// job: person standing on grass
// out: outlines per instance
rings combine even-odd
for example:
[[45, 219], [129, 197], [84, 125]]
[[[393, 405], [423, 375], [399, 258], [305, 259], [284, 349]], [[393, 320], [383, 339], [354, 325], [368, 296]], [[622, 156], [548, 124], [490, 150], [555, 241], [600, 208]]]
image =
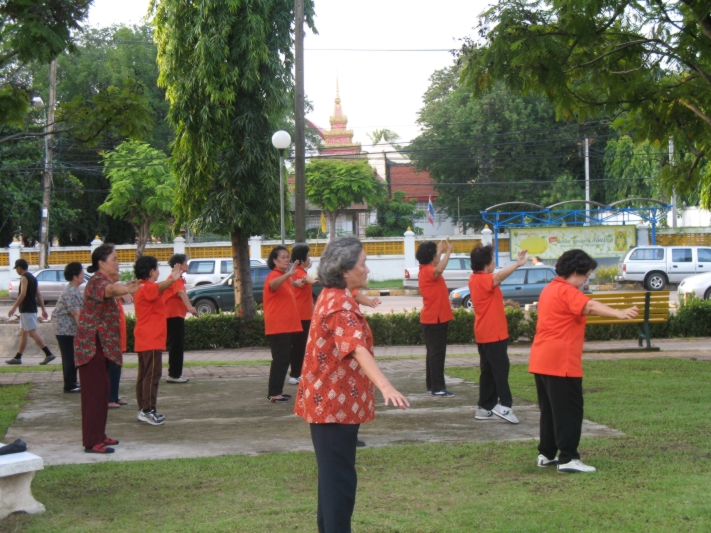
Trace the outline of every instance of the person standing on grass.
[[168, 261], [170, 268], [180, 267], [181, 277], [162, 293], [162, 298], [165, 304], [167, 324], [167, 347], [169, 351], [169, 365], [167, 383], [187, 383], [189, 379], [182, 377], [184, 357], [185, 317], [188, 312], [197, 317], [197, 311], [190, 302], [186, 293], [185, 282], [182, 275], [188, 271], [188, 259], [186, 254], [173, 254]]
[[162, 354], [166, 346], [167, 328], [165, 303], [160, 295], [180, 278], [182, 273], [180, 266], [176, 263], [168, 279], [156, 284], [159, 275], [158, 262], [156, 257], [145, 255], [138, 258], [134, 266], [134, 273], [139, 282], [140, 289], [136, 293], [134, 300], [136, 323], [134, 330], [134, 349], [138, 356], [138, 372], [136, 386], [137, 401], [139, 409], [137, 419], [150, 425], [162, 425], [166, 418], [156, 410], [158, 388], [162, 372]]
[[383, 374], [374, 358], [372, 332], [351, 292], [366, 286], [369, 270], [365, 264], [366, 254], [359, 240], [354, 237], [337, 238], [328, 244], [320, 260], [317, 278], [325, 287], [317, 302], [311, 325], [303, 368], [303, 378], [299, 383], [294, 412], [309, 424], [318, 467], [318, 493], [317, 524], [319, 533], [350, 533], [357, 487], [356, 458], [356, 445], [360, 424], [372, 421], [375, 416], [374, 384], [381, 392], [387, 406], [390, 402], [403, 409], [409, 406], [408, 400], [394, 388]]
[[44, 366], [56, 358], [46, 345], [37, 330], [38, 326], [37, 318], [38, 302], [42, 312], [42, 319], [47, 320], [48, 316], [42, 296], [39, 290], [36, 278], [28, 271], [29, 265], [25, 259], [18, 259], [15, 263], [14, 269], [21, 278], [18, 299], [8, 313], [9, 318], [13, 316], [17, 309], [20, 313], [20, 332], [21, 338], [17, 353], [14, 358], [6, 360], [6, 364], [22, 364], [22, 356], [26, 347], [29, 335], [44, 353], [46, 358], [39, 364]]
[[295, 264], [299, 262], [294, 274], [291, 278], [290, 282], [295, 298], [302, 327], [302, 331], [293, 334], [290, 356], [290, 373], [289, 384], [297, 386], [301, 377], [301, 371], [313, 310], [313, 296], [312, 285], [317, 281], [310, 277], [307, 272], [311, 265], [311, 260], [309, 256], [309, 247], [305, 244], [299, 244], [292, 247], [291, 262]]
[[80, 389], [77, 378], [78, 374], [74, 359], [74, 338], [77, 332], [77, 324], [83, 304], [83, 296], [79, 289], [80, 285], [84, 283], [84, 272], [82, 264], [77, 261], [67, 264], [64, 270], [64, 277], [69, 283], [59, 298], [52, 314], [52, 323], [56, 339], [61, 353], [63, 371], [64, 393], [79, 393]]
[[[123, 367], [109, 360], [109, 367], [110, 389], [108, 403], [108, 409], [120, 408], [123, 404], [127, 406], [128, 402], [119, 396], [120, 382]], [[119, 298], [115, 298], [119, 309], [120, 323], [120, 334], [121, 350], [124, 354], [127, 350], [127, 343], [126, 320], [122, 302], [133, 303], [133, 298], [131, 294], [127, 294]], [[112, 281], [117, 282], [121, 279], [118, 273], [112, 277]]]
[[496, 266], [494, 256], [495, 252], [492, 245], [483, 246], [479, 243], [472, 251], [470, 256], [473, 273], [470, 277], [468, 284], [475, 317], [474, 327], [475, 339], [480, 357], [480, 380], [479, 401], [475, 416], [478, 420], [491, 420], [496, 416], [514, 424], [520, 423], [512, 410], [512, 397], [508, 381], [510, 363], [507, 352], [508, 328], [504, 307], [503, 294], [499, 286], [507, 278], [518, 268], [526, 264], [527, 258], [527, 250], [523, 250], [518, 253], [517, 262], [495, 272]]
[[302, 332], [302, 325], [294, 292], [287, 281], [295, 275], [301, 263], [298, 259], [290, 266], [290, 256], [288, 250], [283, 246], [276, 246], [270, 253], [266, 262], [271, 271], [264, 282], [263, 299], [265, 333], [269, 341], [272, 355], [268, 387], [268, 399], [274, 403], [282, 403], [287, 402], [291, 395], [283, 394], [283, 388], [290, 361], [293, 340], [295, 335]]
[[416, 253], [416, 258], [420, 264], [418, 279], [418, 287], [423, 299], [423, 307], [420, 313], [420, 320], [426, 347], [426, 388], [433, 396], [446, 397], [453, 397], [454, 393], [446, 390], [444, 372], [446, 352], [448, 326], [453, 317], [446, 283], [442, 274], [448, 263], [453, 247], [447, 237], [446, 244], [440, 241], [439, 246], [432, 241], [426, 241], [420, 244]]
[[594, 467], [581, 463], [578, 451], [583, 419], [582, 355], [587, 314], [624, 320], [638, 316], [638, 307], [617, 310], [589, 298], [580, 290], [597, 266], [597, 262], [582, 250], [573, 249], [561, 255], [555, 266], [557, 277], [543, 289], [539, 300], [537, 325], [529, 362], [529, 372], [534, 375], [540, 411], [540, 438], [537, 466], [543, 467], [556, 465], [559, 472], [572, 473], [588, 473], [597, 471]]
[[74, 341], [75, 363], [78, 368], [81, 382], [82, 428], [82, 436], [85, 452], [106, 454], [115, 452], [110, 446], [118, 444], [117, 440], [107, 437], [105, 432], [108, 410], [107, 399], [109, 395], [110, 385], [108, 366], [109, 361], [122, 365], [122, 356], [120, 334], [120, 319], [119, 308], [115, 298], [134, 293], [139, 287], [136, 281], [125, 285], [112, 283], [112, 279], [117, 279], [119, 274], [119, 261], [113, 245], [104, 243], [92, 252], [92, 264], [86, 269], [90, 273], [96, 273], [88, 281], [84, 293], [84, 305], [81, 310], [76, 335]]

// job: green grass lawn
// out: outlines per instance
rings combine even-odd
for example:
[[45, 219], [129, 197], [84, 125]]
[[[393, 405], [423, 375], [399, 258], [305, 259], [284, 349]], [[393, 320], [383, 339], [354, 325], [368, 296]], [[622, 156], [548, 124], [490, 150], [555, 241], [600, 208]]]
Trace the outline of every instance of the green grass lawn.
[[[709, 532], [711, 523], [711, 362], [658, 359], [585, 362], [585, 418], [625, 431], [623, 438], [582, 440], [580, 450], [584, 461], [598, 468], [597, 474], [568, 475], [534, 466], [537, 454], [535, 441], [452, 445], [397, 446], [358, 450], [359, 488], [353, 524], [353, 532], [423, 533], [492, 531], [503, 532], [599, 531], [622, 532]], [[35, 497], [47, 506], [47, 513], [37, 516], [12, 515], [0, 523], [0, 531], [35, 532], [258, 532], [315, 531], [316, 469], [312, 453], [272, 453], [254, 457], [232, 456], [217, 458], [58, 466], [37, 473], [33, 486]], [[536, 400], [533, 382], [524, 365], [512, 365], [511, 384], [515, 397]], [[478, 369], [450, 369], [449, 374], [472, 380], [478, 379]], [[11, 403], [4, 395], [22, 396], [21, 389], [1, 387], [0, 405]]]
[[367, 289], [398, 289], [403, 287], [403, 279], [389, 279], [391, 280], [377, 281], [368, 281], [367, 285]]

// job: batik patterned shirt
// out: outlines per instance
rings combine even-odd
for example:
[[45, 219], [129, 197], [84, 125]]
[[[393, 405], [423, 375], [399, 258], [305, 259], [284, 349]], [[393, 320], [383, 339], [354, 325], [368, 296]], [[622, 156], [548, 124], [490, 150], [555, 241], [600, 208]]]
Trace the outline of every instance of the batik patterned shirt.
[[69, 284], [62, 293], [52, 314], [52, 324], [55, 335], [64, 336], [75, 336], [77, 332], [77, 324], [72, 312], [80, 311], [83, 305], [83, 298], [79, 289]]
[[105, 357], [119, 365], [122, 365], [122, 356], [120, 336], [120, 315], [118, 304], [114, 298], [104, 298], [106, 287], [112, 283], [103, 273], [97, 272], [87, 283], [84, 293], [84, 304], [82, 308], [76, 334], [74, 339], [75, 351], [75, 365], [78, 367], [88, 363], [95, 356], [97, 336], [103, 350]]
[[372, 333], [358, 304], [349, 289], [325, 288], [317, 301], [310, 328], [301, 379], [298, 390], [295, 412], [309, 423], [361, 424], [373, 420], [375, 416], [374, 386], [353, 356], [355, 349], [363, 346], [372, 356], [373, 352], [373, 340]]

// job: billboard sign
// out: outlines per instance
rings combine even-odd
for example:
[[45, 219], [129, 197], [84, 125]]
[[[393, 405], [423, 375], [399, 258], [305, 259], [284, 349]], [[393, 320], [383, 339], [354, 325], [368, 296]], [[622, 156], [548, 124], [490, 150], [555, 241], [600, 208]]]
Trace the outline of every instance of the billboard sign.
[[529, 256], [538, 256], [542, 259], [556, 259], [566, 251], [572, 249], [581, 249], [594, 258], [618, 258], [631, 247], [636, 245], [636, 228], [632, 225], [625, 226], [592, 226], [580, 227], [510, 228], [510, 248], [511, 258], [515, 259], [517, 254], [520, 250], [527, 249]]

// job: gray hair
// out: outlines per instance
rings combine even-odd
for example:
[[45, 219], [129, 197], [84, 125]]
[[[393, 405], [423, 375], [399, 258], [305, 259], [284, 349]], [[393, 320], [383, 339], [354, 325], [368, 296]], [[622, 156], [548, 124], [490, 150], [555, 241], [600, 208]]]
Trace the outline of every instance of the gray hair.
[[357, 262], [363, 249], [362, 243], [355, 237], [350, 236], [336, 239], [327, 245], [320, 259], [318, 270], [318, 278], [323, 286], [331, 288], [346, 288], [346, 283], [343, 274], [345, 271], [353, 269]]

